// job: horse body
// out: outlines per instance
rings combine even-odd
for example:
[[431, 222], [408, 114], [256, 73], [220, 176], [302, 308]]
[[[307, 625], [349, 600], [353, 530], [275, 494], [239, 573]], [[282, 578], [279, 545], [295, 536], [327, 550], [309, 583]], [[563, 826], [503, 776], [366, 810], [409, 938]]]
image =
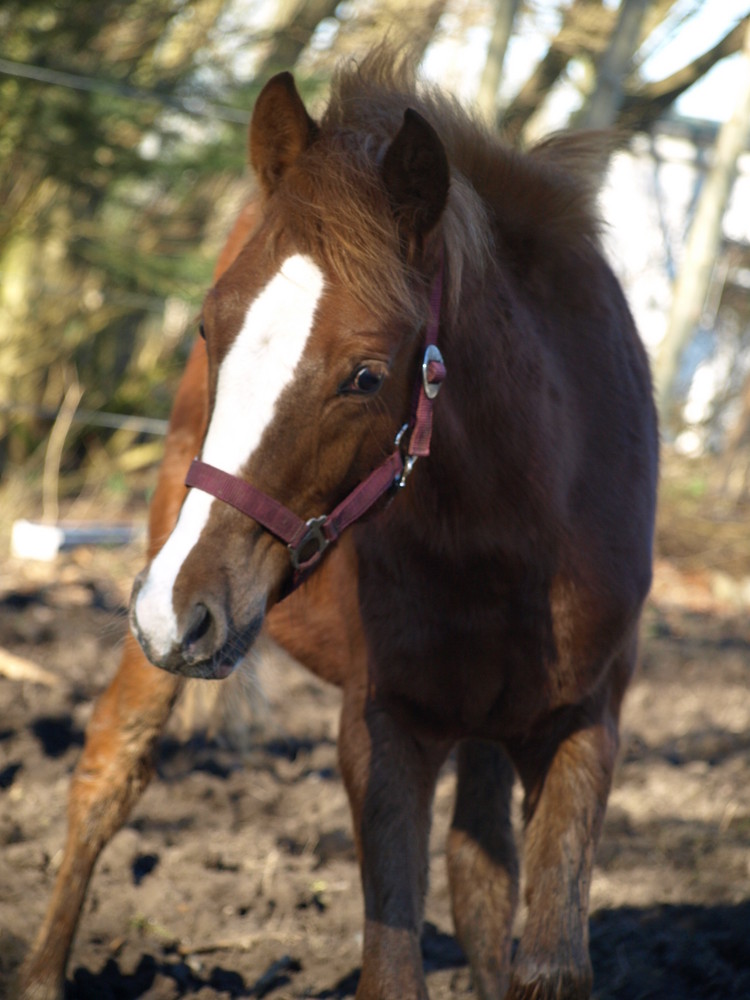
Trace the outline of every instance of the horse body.
[[[418, 95], [401, 69], [381, 53], [338, 77], [329, 109], [320, 126], [309, 118], [288, 76], [275, 77], [258, 100], [251, 125], [251, 157], [263, 195], [240, 219], [202, 313], [209, 355], [197, 344], [177, 399], [151, 525], [151, 562], [133, 590], [134, 630], [152, 659], [173, 674], [159, 674], [161, 713], [125, 766], [141, 768], [183, 675], [224, 677], [264, 627], [295, 657], [343, 691], [339, 758], [352, 809], [365, 901], [365, 941], [359, 1000], [426, 997], [419, 947], [432, 791], [445, 756], [458, 744], [458, 788], [448, 858], [456, 931], [469, 957], [480, 997], [586, 997], [591, 985], [586, 929], [590, 874], [614, 765], [620, 704], [635, 663], [637, 623], [650, 580], [657, 446], [647, 362], [621, 291], [597, 247], [591, 178], [600, 167], [601, 148], [577, 137], [555, 139], [525, 156], [506, 150], [433, 95]], [[285, 598], [291, 572], [285, 547], [251, 519], [194, 489], [182, 507], [184, 470], [198, 447], [235, 467], [226, 469], [305, 518], [329, 511], [379, 464], [411, 410], [431, 287], [445, 268], [438, 341], [448, 375], [435, 403], [431, 450], [388, 503], [345, 533], [302, 587]], [[523, 781], [528, 918], [511, 966], [511, 927], [518, 894], [518, 870], [508, 804], [515, 771]], [[242, 388], [257, 358], [259, 395], [274, 388], [257, 427], [232, 426], [232, 414], [249, 414]], [[297, 343], [271, 360], [254, 330], [276, 331], [280, 315]], [[26, 972], [31, 992], [52, 927], [49, 916]], [[124, 818], [133, 796], [123, 793], [91, 856]], [[68, 849], [72, 864], [82, 851], [71, 819]], [[52, 963], [60, 976], [74, 921]], [[150, 684], [145, 667], [136, 667], [140, 690]]]
[[[548, 341], [540, 305], [532, 322], [512, 332], [525, 341], [526, 359], [512, 345], [498, 345], [503, 333], [470, 312], [443, 341], [449, 376], [435, 416], [435, 449], [415, 474], [407, 492], [378, 522], [356, 529], [362, 614], [379, 684], [421, 704], [425, 711], [444, 722], [451, 735], [502, 739], [520, 734], [553, 710], [578, 702], [599, 683], [608, 663], [635, 623], [650, 577], [649, 511], [634, 519], [634, 492], [646, 486], [650, 459], [635, 471], [630, 434], [648, 435], [647, 420], [622, 404], [618, 372], [636, 365], [645, 377], [645, 364], [620, 295], [602, 309], [615, 315], [591, 332], [589, 362], [607, 364], [608, 384], [598, 391], [567, 370], [563, 345]], [[564, 332], [579, 328], [595, 310], [588, 301]], [[515, 377], [513, 399], [505, 397], [498, 382]], [[614, 351], [607, 331], [627, 334]], [[647, 416], [650, 404], [645, 389], [639, 402]], [[478, 409], [467, 429], [466, 408]], [[492, 365], [507, 365], [506, 371], [494, 374]], [[487, 331], [483, 345], [476, 333]]]

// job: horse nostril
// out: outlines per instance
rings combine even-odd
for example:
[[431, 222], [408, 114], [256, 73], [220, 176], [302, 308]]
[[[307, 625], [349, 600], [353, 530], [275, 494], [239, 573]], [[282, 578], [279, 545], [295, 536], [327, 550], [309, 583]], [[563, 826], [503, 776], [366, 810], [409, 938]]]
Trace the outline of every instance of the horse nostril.
[[214, 620], [209, 608], [204, 603], [198, 603], [194, 607], [190, 622], [183, 638], [183, 649], [185, 653], [195, 653], [202, 640], [208, 635], [212, 628]]

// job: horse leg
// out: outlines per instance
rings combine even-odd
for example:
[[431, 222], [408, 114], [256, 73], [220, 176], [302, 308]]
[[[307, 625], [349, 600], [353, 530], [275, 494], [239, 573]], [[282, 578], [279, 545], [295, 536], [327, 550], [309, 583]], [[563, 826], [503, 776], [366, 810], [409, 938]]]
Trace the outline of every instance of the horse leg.
[[420, 947], [420, 935], [428, 871], [428, 840], [432, 800], [437, 774], [449, 747], [420, 742], [399, 719], [380, 706], [368, 701], [363, 689], [352, 691], [350, 687], [344, 694], [339, 743], [340, 762], [352, 812], [365, 902], [365, 923], [362, 971], [356, 995], [357, 1000], [427, 1000]]
[[593, 977], [588, 948], [588, 909], [593, 860], [603, 821], [617, 753], [619, 707], [635, 658], [624, 658], [612, 667], [612, 673], [597, 697], [598, 706], [582, 707], [568, 726], [526, 741], [522, 751], [514, 752], [513, 758], [526, 790], [524, 855], [527, 911], [526, 923], [512, 968], [508, 1000], [584, 1000], [590, 996]]
[[124, 822], [151, 777], [153, 748], [166, 720], [180, 686], [180, 680], [148, 665], [133, 638], [128, 636], [119, 669], [111, 683], [98, 700], [87, 728], [85, 746], [72, 778], [68, 807], [68, 828], [65, 850], [45, 918], [20, 975], [20, 995], [23, 1000], [57, 1000], [62, 996], [66, 962], [94, 864], [102, 849]]
[[455, 809], [448, 839], [448, 872], [456, 934], [470, 962], [475, 989], [482, 1000], [495, 1000], [504, 996], [509, 983], [513, 920], [518, 898], [518, 865], [511, 819], [511, 792], [515, 776], [513, 767], [504, 750], [496, 744], [478, 741], [466, 741], [459, 744], [457, 757], [458, 773]]
[[[48, 909], [32, 949], [20, 973], [21, 1000], [55, 1000], [62, 996], [65, 966], [92, 870], [101, 850], [121, 826], [150, 779], [154, 747], [181, 686], [181, 679], [150, 666], [133, 637], [128, 633], [118, 671], [97, 702], [87, 728], [84, 748], [72, 779], [68, 808], [68, 833], [62, 861]], [[157, 485], [149, 512], [149, 559], [155, 555], [174, 526], [185, 494], [184, 475], [204, 433], [207, 412], [206, 357], [202, 341], [198, 341], [190, 356], [175, 399]]]

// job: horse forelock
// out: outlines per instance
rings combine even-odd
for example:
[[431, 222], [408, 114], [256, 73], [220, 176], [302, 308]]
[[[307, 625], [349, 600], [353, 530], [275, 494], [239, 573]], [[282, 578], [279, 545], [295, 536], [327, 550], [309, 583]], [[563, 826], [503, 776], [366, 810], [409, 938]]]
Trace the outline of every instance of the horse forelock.
[[[384, 154], [402, 124], [407, 107], [420, 111], [440, 133], [441, 115], [417, 85], [411, 60], [384, 49], [377, 49], [361, 63], [347, 63], [336, 72], [316, 140], [301, 157], [273, 198], [284, 228], [290, 231], [298, 244], [314, 254], [367, 308], [377, 314], [387, 313], [417, 328], [426, 322], [428, 304], [427, 287], [404, 254], [401, 234], [381, 177]], [[426, 242], [433, 247], [441, 242], [447, 265], [446, 302], [449, 309], [458, 307], [463, 273], [468, 264], [480, 270], [490, 258], [491, 237], [484, 206], [469, 182], [457, 171], [452, 179], [448, 202], [439, 226]]]

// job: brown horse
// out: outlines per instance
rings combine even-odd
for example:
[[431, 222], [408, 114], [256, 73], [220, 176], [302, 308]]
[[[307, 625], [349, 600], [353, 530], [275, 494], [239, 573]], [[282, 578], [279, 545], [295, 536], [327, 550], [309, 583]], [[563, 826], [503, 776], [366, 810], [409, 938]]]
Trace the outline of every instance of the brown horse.
[[[178, 393], [151, 517], [151, 561], [134, 588], [130, 619], [155, 671], [129, 640], [119, 673], [97, 704], [70, 796], [68, 845], [48, 914], [23, 975], [24, 999], [58, 997], [68, 950], [93, 863], [146, 784], [154, 744], [184, 676], [226, 677], [264, 629], [314, 672], [342, 688], [340, 763], [351, 806], [364, 892], [365, 930], [359, 1000], [426, 998], [419, 939], [427, 877], [427, 839], [435, 778], [449, 751], [457, 747], [457, 797], [447, 851], [455, 924], [481, 998], [587, 997], [591, 988], [587, 917], [592, 862], [612, 777], [621, 701], [635, 665], [639, 613], [650, 584], [658, 440], [647, 362], [623, 296], [598, 247], [593, 188], [606, 155], [592, 138], [558, 137], [524, 154], [509, 150], [436, 92], [417, 88], [408, 62], [380, 51], [337, 73], [323, 120], [312, 121], [287, 73], [272, 79], [257, 101], [250, 132], [250, 157], [262, 194], [239, 221], [202, 310], [202, 333]], [[516, 773], [525, 791], [523, 856], [529, 913], [513, 962], [511, 928], [518, 895], [518, 866], [508, 803]]]

